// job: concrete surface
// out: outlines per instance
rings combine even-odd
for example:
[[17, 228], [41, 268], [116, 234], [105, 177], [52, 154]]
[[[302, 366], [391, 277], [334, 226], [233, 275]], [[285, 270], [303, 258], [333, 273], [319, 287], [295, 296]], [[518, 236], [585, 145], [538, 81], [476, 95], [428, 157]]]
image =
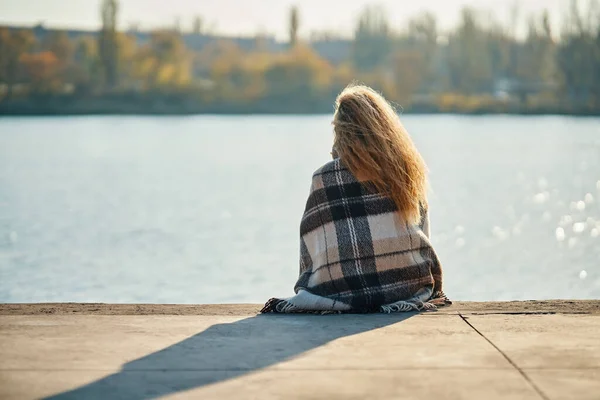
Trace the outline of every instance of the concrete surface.
[[368, 399], [497, 399], [600, 399], [600, 301], [573, 302], [555, 301], [551, 302], [493, 303], [460, 303], [438, 312], [419, 314], [373, 315], [255, 315], [257, 305], [180, 306], [174, 305], [78, 305], [74, 304], [18, 305], [0, 305], [0, 399], [149, 399], [154, 398], [245, 399]]
[[[32, 304], [0, 304], [0, 315], [36, 315], [40, 314], [65, 315], [199, 315], [210, 316], [237, 315], [255, 315], [262, 309], [263, 304], [222, 304], [200, 305], [152, 304], [113, 304], [91, 303], [34, 303]], [[439, 313], [474, 313], [483, 312], [487, 314], [492, 313], [514, 314], [523, 313], [539, 313], [600, 314], [600, 301], [572, 300], [548, 300], [544, 301], [477, 302], [454, 302], [453, 307], [439, 309]]]

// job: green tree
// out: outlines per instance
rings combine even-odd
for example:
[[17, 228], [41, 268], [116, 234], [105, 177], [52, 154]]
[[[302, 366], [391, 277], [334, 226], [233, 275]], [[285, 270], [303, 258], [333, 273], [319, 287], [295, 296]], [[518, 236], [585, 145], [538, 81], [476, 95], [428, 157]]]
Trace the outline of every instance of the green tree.
[[456, 91], [467, 94], [473, 94], [490, 91], [493, 83], [493, 74], [490, 56], [487, 46], [485, 33], [477, 19], [477, 16], [473, 10], [466, 8], [462, 10], [461, 22], [457, 30], [450, 37], [448, 47], [448, 65], [451, 87]]
[[576, 103], [596, 106], [600, 106], [600, 12], [598, 12], [597, 2], [591, 2], [587, 12], [588, 20], [584, 19], [579, 10], [577, 0], [572, 0], [571, 10], [562, 33], [561, 43], [558, 47], [556, 55], [557, 67], [560, 73], [563, 93], [572, 101]]
[[180, 17], [176, 17], [174, 21], [173, 30], [175, 32], [179, 34], [183, 33], [182, 32], [181, 23], [181, 19]]
[[298, 8], [295, 6], [290, 9], [289, 26], [289, 42], [290, 48], [294, 48], [298, 42], [299, 17], [299, 13]]
[[512, 49], [515, 44], [514, 41], [508, 32], [500, 25], [495, 22], [488, 27], [486, 37], [486, 45], [490, 61], [492, 75], [494, 79], [505, 79], [513, 75], [511, 64], [511, 53]]
[[554, 78], [554, 43], [547, 13], [543, 13], [539, 21], [532, 17], [528, 23], [528, 33], [524, 42], [520, 44], [516, 68], [514, 75], [517, 80], [517, 92], [521, 101], [525, 102], [530, 94], [542, 91], [547, 84]]
[[135, 35], [127, 34], [123, 32], [119, 32], [116, 36], [116, 40], [118, 51], [118, 62], [119, 86], [131, 89], [133, 85], [133, 76], [134, 64], [138, 49]]
[[201, 17], [200, 16], [196, 16], [195, 18], [194, 16], [192, 32], [196, 35], [201, 35], [203, 32], [203, 22]]
[[399, 93], [407, 93], [408, 88], [412, 88], [409, 93], [413, 94], [416, 90], [423, 89], [429, 92], [436, 89], [434, 88], [440, 83], [437, 77], [436, 72], [437, 67], [436, 63], [439, 52], [438, 45], [438, 35], [437, 22], [434, 15], [430, 13], [424, 13], [409, 21], [408, 34], [401, 43], [401, 47], [394, 55], [394, 67]]
[[99, 86], [101, 82], [100, 65], [97, 40], [90, 36], [86, 36], [79, 39], [75, 48], [74, 58], [75, 66], [74, 80], [76, 89], [77, 92], [83, 93], [88, 92]]
[[100, 60], [106, 86], [110, 89], [114, 88], [118, 83], [119, 70], [118, 55], [119, 52], [118, 47], [116, 26], [117, 22], [118, 5], [117, 0], [103, 0], [101, 7], [102, 27], [99, 36], [99, 42], [98, 44]]
[[355, 32], [352, 53], [353, 65], [360, 71], [370, 71], [382, 65], [387, 61], [391, 51], [391, 47], [392, 39], [388, 21], [385, 14], [385, 10], [379, 7], [370, 6], [365, 9], [359, 17], [358, 23]]

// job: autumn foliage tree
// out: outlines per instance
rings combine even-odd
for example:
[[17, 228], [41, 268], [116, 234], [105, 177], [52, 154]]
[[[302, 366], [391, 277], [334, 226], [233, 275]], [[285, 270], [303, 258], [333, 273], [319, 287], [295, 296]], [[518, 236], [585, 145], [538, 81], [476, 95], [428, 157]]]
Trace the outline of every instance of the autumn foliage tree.
[[53, 52], [49, 51], [30, 54], [22, 54], [19, 61], [23, 68], [27, 79], [30, 83], [32, 91], [38, 93], [51, 93], [59, 91], [61, 82], [59, 74], [61, 70], [61, 61]]
[[279, 43], [262, 33], [252, 38], [232, 38], [211, 36], [199, 16], [193, 19], [193, 34], [174, 27], [149, 31], [117, 32], [119, 5], [118, 0], [101, 0], [101, 31], [82, 34], [74, 31], [38, 30], [21, 29], [0, 27], [0, 99], [53, 94], [89, 99], [122, 98], [167, 104], [174, 98], [184, 99], [180, 102], [211, 110], [308, 111], [329, 111], [336, 94], [350, 82], [356, 81], [371, 85], [391, 100], [405, 107], [427, 103], [445, 111], [476, 111], [487, 104], [503, 107], [516, 104], [523, 109], [537, 104], [558, 105], [566, 109], [600, 110], [600, 7], [593, 7], [598, 1], [592, 0], [587, 10], [580, 11], [575, 0], [560, 35], [552, 31], [547, 13], [529, 16], [524, 35], [517, 35], [520, 20], [507, 27], [489, 15], [465, 7], [456, 28], [441, 31], [433, 14], [423, 13], [400, 25], [391, 23], [384, 7], [368, 6], [357, 17], [353, 39], [344, 39], [331, 32], [312, 36], [309, 42], [298, 40], [300, 10], [294, 6], [286, 16], [290, 39]]
[[7, 28], [0, 28], [0, 80], [5, 82], [7, 89], [6, 96], [10, 98], [13, 92], [13, 89], [19, 78], [20, 64], [19, 60], [23, 54], [31, 50], [36, 43], [36, 39], [32, 31], [22, 29], [11, 31]]

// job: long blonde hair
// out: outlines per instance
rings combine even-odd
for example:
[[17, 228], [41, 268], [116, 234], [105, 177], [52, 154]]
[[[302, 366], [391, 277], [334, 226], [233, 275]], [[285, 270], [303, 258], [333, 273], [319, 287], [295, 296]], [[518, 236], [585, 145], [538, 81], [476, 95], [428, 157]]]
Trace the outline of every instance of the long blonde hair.
[[333, 122], [334, 130], [334, 150], [351, 173], [359, 179], [371, 182], [379, 192], [391, 198], [395, 203], [401, 216], [409, 223], [417, 224], [421, 218], [421, 207], [427, 208], [427, 167], [408, 133], [403, 127], [395, 110], [382, 96], [369, 87], [358, 85], [351, 85], [344, 89], [336, 99], [336, 109]]

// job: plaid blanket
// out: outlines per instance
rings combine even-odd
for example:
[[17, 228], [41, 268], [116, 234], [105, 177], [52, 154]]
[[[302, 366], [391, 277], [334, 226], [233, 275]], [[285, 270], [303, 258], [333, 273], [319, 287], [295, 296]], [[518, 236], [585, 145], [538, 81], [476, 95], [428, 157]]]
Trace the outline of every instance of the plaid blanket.
[[378, 193], [372, 185], [359, 182], [342, 163], [338, 158], [317, 170], [313, 175], [312, 185], [300, 227], [300, 274], [295, 287], [296, 296], [286, 299], [270, 299], [261, 312], [379, 312], [420, 311], [451, 303], [442, 292], [442, 269], [438, 258], [429, 240], [429, 221], [426, 209], [422, 210], [422, 222], [417, 226], [411, 226], [401, 220], [394, 202], [389, 198]]

